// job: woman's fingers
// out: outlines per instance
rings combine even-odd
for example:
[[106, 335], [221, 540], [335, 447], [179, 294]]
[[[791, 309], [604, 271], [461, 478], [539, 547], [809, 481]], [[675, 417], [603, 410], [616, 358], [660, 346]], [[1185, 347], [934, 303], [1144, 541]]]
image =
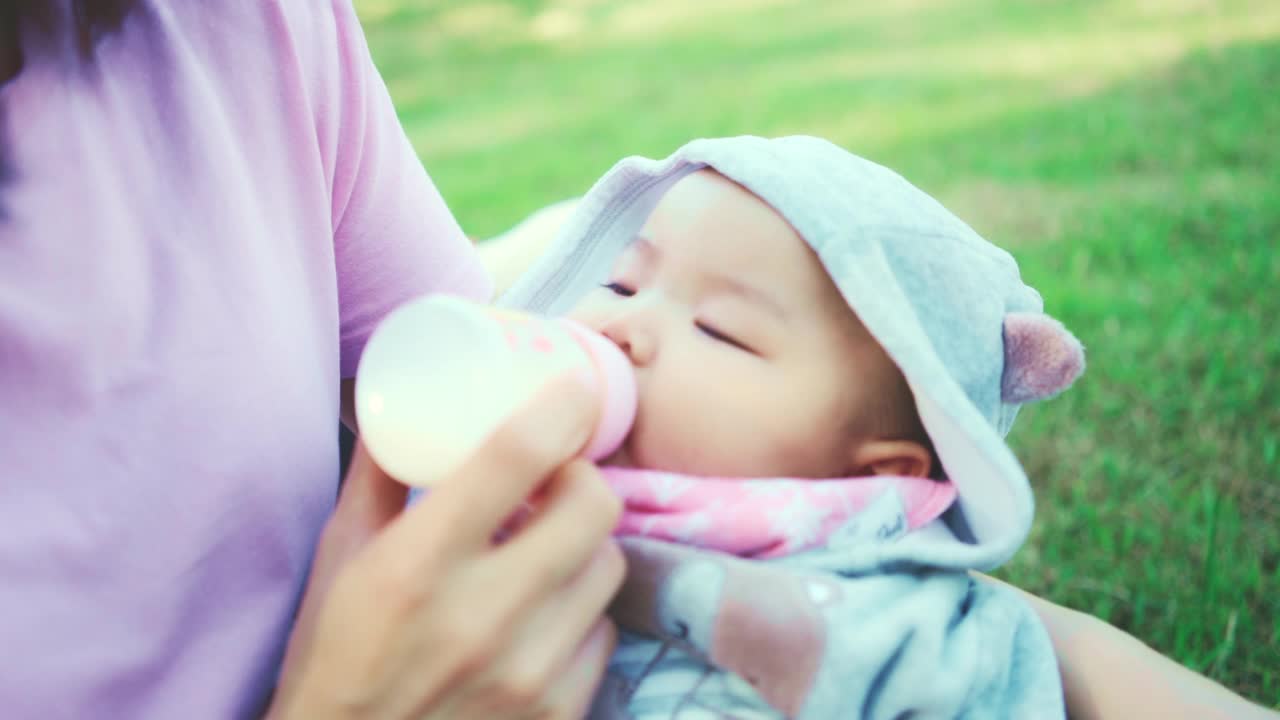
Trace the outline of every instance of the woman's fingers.
[[616, 645], [617, 635], [614, 625], [607, 619], [599, 619], [562, 672], [558, 675], [545, 695], [543, 714], [533, 716], [540, 719], [575, 720], [585, 717]]
[[[456, 499], [468, 509], [475, 540], [487, 546], [493, 534], [529, 496], [557, 470], [582, 450], [590, 437], [599, 415], [599, 399], [577, 376], [567, 373], [550, 382], [530, 401], [498, 427], [477, 452], [453, 475], [472, 485], [466, 493], [461, 485], [442, 486], [439, 492], [445, 502]], [[488, 486], [481, 488], [474, 484], [487, 482]]]
[[469, 703], [477, 717], [523, 720], [579, 720], [585, 716], [595, 691], [600, 682], [616, 644], [616, 630], [608, 618], [597, 618], [586, 634], [580, 637], [563, 663], [551, 674], [532, 684], [526, 684], [525, 673], [504, 670], [494, 677], [500, 681], [476, 695], [474, 703]]
[[399, 549], [420, 546], [422, 542], [437, 542], [442, 533], [459, 547], [488, 547], [493, 535], [522, 503], [559, 467], [583, 449], [598, 417], [598, 398], [573, 374], [564, 374], [547, 384], [533, 399], [499, 426], [473, 455], [432, 489], [429, 502], [422, 502], [404, 512], [384, 533], [385, 540]]
[[[485, 623], [509, 638], [506, 648], [493, 664], [494, 686], [480, 691], [492, 717], [507, 717], [512, 710], [536, 706], [547, 697], [547, 690], [564, 673], [621, 584], [625, 568], [623, 553], [609, 536], [617, 518], [617, 501], [602, 481], [593, 463], [575, 460], [554, 475], [530, 524], [505, 544], [494, 549], [465, 579], [478, 591], [470, 607], [476, 616], [489, 618]], [[483, 590], [504, 585], [504, 593], [487, 592]]]
[[[543, 687], [548, 686], [570, 661], [575, 651], [594, 626], [598, 623], [621, 583], [626, 566], [621, 551], [613, 541], [605, 541], [598, 548], [591, 559], [570, 582], [546, 598], [520, 629], [520, 633], [505, 663], [515, 676], [525, 674], [528, 686]], [[547, 632], [546, 628], [558, 628], [554, 634]]]
[[[621, 553], [613, 542], [606, 542], [594, 558], [571, 583], [535, 605], [509, 609], [520, 616], [513, 621], [481, 621], [492, 628], [491, 637], [501, 638], [501, 651], [475, 668], [482, 672], [454, 685], [448, 697], [448, 711], [439, 717], [514, 718], [582, 718], [579, 708], [584, 708], [611, 652], [615, 636], [611, 622], [602, 613], [620, 580], [624, 568]], [[493, 617], [493, 608], [485, 609], [497, 594], [491, 591], [492, 584], [481, 587], [473, 585], [471, 608], [477, 618]], [[455, 638], [455, 644], [463, 644], [463, 638]]]
[[[472, 687], [467, 705], [477, 705], [486, 717], [511, 717], [513, 712], [539, 711], [529, 717], [570, 717], [559, 710], [583, 701], [607, 658], [587, 652], [612, 635], [597, 628], [625, 573], [625, 558], [609, 534], [617, 517], [616, 502], [591, 463], [577, 460], [555, 474], [531, 523], [505, 544], [484, 557], [485, 568], [468, 574], [465, 581], [478, 592], [469, 608], [507, 639], [506, 646], [488, 672], [491, 682]], [[553, 704], [548, 690], [562, 682], [567, 673], [576, 677], [578, 685], [561, 687]], [[506, 586], [503, 593], [482, 592], [496, 586]]]
[[[510, 576], [523, 578], [529, 582], [511, 587], [511, 594], [516, 602], [524, 604], [534, 603], [565, 585], [586, 566], [615, 528], [621, 509], [621, 503], [604, 481], [598, 469], [590, 461], [578, 460], [565, 465], [553, 475], [539, 501], [535, 514], [525, 520], [518, 533], [495, 551], [496, 559], [508, 567]], [[535, 568], [536, 572], [521, 572], [519, 568]]]

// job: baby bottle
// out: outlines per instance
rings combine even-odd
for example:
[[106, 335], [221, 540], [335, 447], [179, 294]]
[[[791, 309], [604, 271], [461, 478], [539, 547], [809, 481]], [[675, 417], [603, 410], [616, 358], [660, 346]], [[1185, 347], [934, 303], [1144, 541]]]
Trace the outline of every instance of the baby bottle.
[[568, 370], [578, 371], [596, 389], [601, 405], [600, 420], [582, 455], [594, 460], [607, 456], [619, 447], [634, 420], [636, 408], [635, 380], [629, 359], [608, 339], [569, 319], [543, 317], [489, 307], [452, 297], [428, 295], [391, 312], [372, 333], [360, 361], [355, 386], [356, 414], [361, 438], [375, 462], [391, 476], [408, 485], [422, 488], [433, 484], [465, 460], [508, 415], [526, 403], [548, 380]]

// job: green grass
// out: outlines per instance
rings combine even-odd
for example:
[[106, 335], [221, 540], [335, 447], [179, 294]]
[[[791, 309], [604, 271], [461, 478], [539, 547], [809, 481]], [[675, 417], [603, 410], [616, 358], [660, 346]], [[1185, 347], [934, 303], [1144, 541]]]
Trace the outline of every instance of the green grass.
[[1001, 574], [1025, 588], [1105, 618], [1182, 662], [1271, 707], [1280, 703], [1280, 329], [1280, 164], [1280, 3], [1183, 0], [1044, 2], [1040, 0], [914, 0], [895, 3], [704, 0], [419, 3], [369, 0], [358, 3], [374, 50], [413, 141], [469, 233], [495, 234], [538, 206], [582, 191], [620, 156], [664, 155], [688, 139], [703, 135], [809, 133], [822, 135], [902, 172], [1016, 255], [1029, 282], [1088, 347], [1090, 371], [1062, 398], [1025, 411], [1011, 439], [1038, 492], [1038, 516], [1032, 539]]

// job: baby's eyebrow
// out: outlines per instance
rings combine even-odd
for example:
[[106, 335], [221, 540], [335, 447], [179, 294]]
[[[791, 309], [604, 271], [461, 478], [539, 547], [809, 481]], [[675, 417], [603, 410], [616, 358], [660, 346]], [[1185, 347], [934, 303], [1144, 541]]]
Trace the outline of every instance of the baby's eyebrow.
[[711, 278], [720, 291], [738, 296], [761, 307], [781, 320], [787, 319], [788, 314], [782, 303], [771, 293], [761, 288], [733, 277], [721, 274], [712, 274]]
[[638, 233], [623, 247], [623, 252], [633, 251], [642, 253], [646, 256], [653, 256], [662, 254], [660, 248], [646, 235], [642, 233]]
[[651, 267], [660, 255], [660, 250], [649, 238], [643, 235], [638, 234], [625, 244], [614, 260], [612, 271], [614, 273]]
[[[787, 320], [788, 314], [782, 303], [772, 294], [761, 288], [724, 273], [715, 272], [706, 274], [718, 291], [734, 295], [759, 306], [781, 320]], [[630, 256], [638, 256], [639, 262], [648, 263], [656, 261], [662, 254], [662, 249], [647, 235], [642, 231], [637, 233], [625, 246], [619, 258], [620, 264]]]

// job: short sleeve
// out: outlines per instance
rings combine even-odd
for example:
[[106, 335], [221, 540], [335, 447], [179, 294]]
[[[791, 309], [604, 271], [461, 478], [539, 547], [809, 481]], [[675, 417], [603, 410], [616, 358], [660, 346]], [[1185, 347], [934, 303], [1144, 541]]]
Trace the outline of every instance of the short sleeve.
[[325, 113], [331, 118], [329, 141], [334, 246], [338, 285], [342, 377], [353, 377], [360, 354], [375, 324], [392, 309], [407, 300], [425, 293], [447, 293], [488, 302], [493, 291], [491, 282], [470, 240], [466, 237], [419, 160], [398, 119], [385, 83], [376, 69], [351, 3], [335, 3], [339, 84]]

